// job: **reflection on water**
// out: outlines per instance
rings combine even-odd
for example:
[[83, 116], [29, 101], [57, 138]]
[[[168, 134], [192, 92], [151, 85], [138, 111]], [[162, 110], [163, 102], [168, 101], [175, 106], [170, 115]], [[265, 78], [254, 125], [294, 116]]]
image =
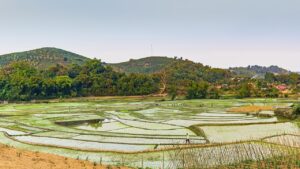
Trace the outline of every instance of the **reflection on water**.
[[[87, 126], [91, 127], [95, 129], [99, 129], [97, 128], [102, 127], [102, 122], [100, 121], [98, 122], [87, 122], [83, 124], [86, 126]], [[80, 125], [75, 125], [78, 126]], [[82, 126], [81, 124], [80, 126]]]
[[99, 129], [97, 128], [102, 127], [102, 122], [105, 120], [101, 119], [91, 119], [89, 120], [70, 121], [65, 121], [55, 122], [56, 124], [69, 127], [71, 126], [72, 127], [84, 126], [91, 127], [95, 129]]

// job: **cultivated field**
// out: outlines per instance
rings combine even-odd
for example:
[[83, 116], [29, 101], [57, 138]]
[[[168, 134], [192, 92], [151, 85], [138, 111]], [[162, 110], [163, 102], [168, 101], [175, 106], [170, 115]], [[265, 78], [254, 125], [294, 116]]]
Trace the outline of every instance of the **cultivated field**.
[[[0, 106], [0, 143], [27, 150], [36, 151], [55, 154], [76, 159], [88, 160], [96, 163], [134, 167], [167, 168], [178, 168], [181, 164], [174, 164], [174, 154], [179, 150], [190, 150], [204, 153], [198, 159], [202, 159], [203, 166], [210, 167], [221, 165], [227, 165], [245, 160], [258, 160], [258, 158], [268, 158], [275, 155], [285, 154], [283, 146], [299, 148], [300, 133], [297, 124], [293, 121], [281, 120], [274, 116], [273, 109], [279, 107], [287, 107], [298, 100], [279, 99], [207, 100], [191, 100], [163, 101], [159, 98], [143, 98], [125, 97], [123, 98], [95, 98], [87, 100], [76, 99], [52, 101], [48, 103], [6, 104]], [[224, 157], [225, 151], [233, 156], [227, 160], [217, 160]], [[254, 153], [263, 152], [262, 156], [249, 155], [249, 150]], [[186, 134], [190, 136], [191, 144], [186, 145]], [[204, 155], [212, 153], [213, 158], [205, 159]], [[267, 112], [267, 116], [257, 116], [261, 112]], [[236, 149], [240, 149], [240, 154], [234, 153]], [[201, 164], [201, 160], [198, 160], [197, 166]]]

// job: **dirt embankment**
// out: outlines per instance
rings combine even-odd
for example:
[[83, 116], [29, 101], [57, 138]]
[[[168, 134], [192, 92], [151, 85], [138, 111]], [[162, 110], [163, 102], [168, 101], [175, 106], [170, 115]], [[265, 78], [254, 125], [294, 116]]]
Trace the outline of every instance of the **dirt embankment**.
[[268, 111], [272, 111], [275, 109], [271, 106], [243, 106], [241, 107], [237, 107], [228, 109], [227, 111], [231, 113], [246, 113], [253, 112]]
[[124, 167], [116, 167], [99, 165], [86, 161], [78, 160], [50, 154], [36, 152], [32, 152], [23, 150], [16, 149], [5, 145], [0, 145], [0, 169], [106, 169], [110, 168], [111, 169], [127, 169]]

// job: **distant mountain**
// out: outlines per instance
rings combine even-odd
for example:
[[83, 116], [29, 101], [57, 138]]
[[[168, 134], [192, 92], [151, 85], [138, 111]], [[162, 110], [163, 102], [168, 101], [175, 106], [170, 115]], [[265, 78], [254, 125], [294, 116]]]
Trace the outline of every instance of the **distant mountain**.
[[152, 57], [148, 57], [140, 59], [132, 59], [126, 62], [119, 63], [115, 64], [110, 64], [116, 71], [128, 73], [153, 73], [158, 72], [164, 68], [169, 64], [174, 61], [174, 58], [171, 58], [159, 56], [150, 56]]
[[46, 47], [48, 48], [43, 48], [22, 52], [12, 53], [10, 54], [0, 55], [0, 65], [1, 67], [10, 63], [14, 61], [25, 61], [29, 62], [34, 66], [35, 66], [39, 68], [45, 68], [58, 64], [64, 65], [68, 65], [73, 63], [77, 64], [81, 64], [90, 58], [88, 58], [71, 52], [56, 48], [52, 48]]
[[[46, 47], [47, 48], [42, 48], [28, 51], [12, 53], [10, 54], [0, 55], [0, 68], [14, 61], [26, 61], [31, 63], [32, 65], [42, 69], [58, 64], [63, 65], [69, 65], [74, 63], [80, 65], [90, 59], [86, 57], [78, 54], [63, 50], [62, 49]], [[152, 56], [148, 57], [139, 59], [132, 59], [126, 62], [111, 64], [107, 64], [113, 67], [113, 69], [119, 72], [132, 73], [156, 73], [166, 69], [175, 62], [178, 64], [178, 62], [186, 63], [180, 65], [186, 65], [185, 69], [190, 69], [194, 62], [183, 60], [180, 58], [171, 58], [163, 56]], [[230, 72], [231, 72], [239, 76], [244, 76], [248, 77], [261, 78], [268, 72], [276, 74], [287, 74], [292, 73], [285, 69], [275, 66], [266, 67], [260, 66], [254, 65], [256, 66], [241, 67], [229, 68]]]
[[281, 68], [277, 66], [264, 67], [262, 66], [254, 65], [256, 66], [241, 67], [229, 68], [229, 70], [237, 75], [242, 76], [257, 78], [263, 78], [266, 73], [283, 74], [287, 74], [291, 73], [291, 72], [285, 69]]

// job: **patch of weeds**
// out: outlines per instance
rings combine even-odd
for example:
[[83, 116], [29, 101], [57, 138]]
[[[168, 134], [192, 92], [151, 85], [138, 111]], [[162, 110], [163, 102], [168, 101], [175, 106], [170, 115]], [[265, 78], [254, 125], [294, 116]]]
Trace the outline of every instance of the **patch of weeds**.
[[204, 132], [200, 127], [195, 126], [191, 126], [187, 128], [190, 129], [192, 131], [198, 136], [204, 137], [206, 140], [207, 138]]

